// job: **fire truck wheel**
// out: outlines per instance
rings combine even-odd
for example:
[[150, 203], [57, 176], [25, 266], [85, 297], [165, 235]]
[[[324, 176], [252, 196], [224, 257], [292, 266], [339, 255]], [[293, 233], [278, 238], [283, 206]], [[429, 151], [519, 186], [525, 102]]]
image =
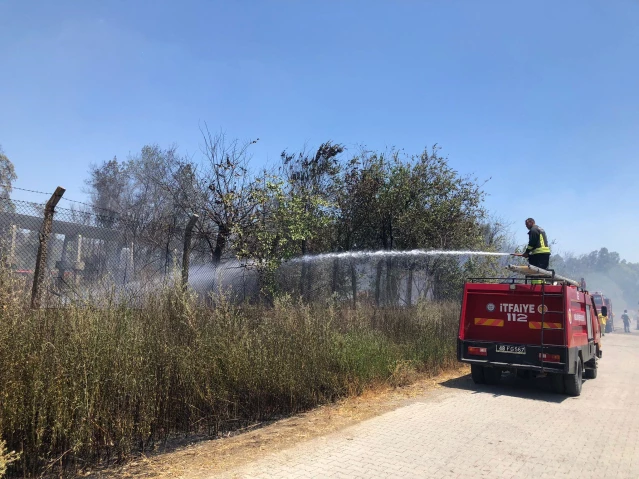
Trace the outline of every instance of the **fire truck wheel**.
[[501, 369], [497, 368], [484, 368], [484, 377], [486, 384], [491, 385], [496, 385], [500, 382], [501, 376]]
[[598, 370], [596, 369], [586, 369], [585, 372], [584, 377], [587, 379], [595, 379], [597, 376]]
[[582, 385], [583, 367], [581, 359], [579, 358], [576, 365], [576, 372], [573, 374], [564, 375], [565, 391], [567, 395], [576, 397], [581, 394]]
[[484, 369], [481, 365], [472, 364], [471, 367], [471, 375], [472, 379], [475, 384], [484, 384], [485, 382], [484, 373]]
[[587, 379], [594, 379], [597, 377], [598, 369], [598, 362], [596, 358], [592, 361], [594, 361], [594, 367], [588, 368], [585, 369], [584, 373], [584, 377]]

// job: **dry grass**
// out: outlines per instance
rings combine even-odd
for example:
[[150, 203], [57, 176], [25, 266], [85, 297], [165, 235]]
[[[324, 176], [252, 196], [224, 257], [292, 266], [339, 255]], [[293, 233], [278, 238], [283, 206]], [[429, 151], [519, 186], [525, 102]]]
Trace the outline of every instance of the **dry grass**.
[[220, 437], [226, 433], [294, 414], [342, 398], [359, 394], [375, 385], [395, 386], [410, 383], [418, 373], [431, 374], [452, 363], [455, 355], [455, 339], [458, 310], [454, 305], [425, 303], [410, 309], [376, 309], [368, 306], [355, 310], [335, 304], [305, 305], [283, 298], [271, 308], [233, 305], [218, 297], [215, 309], [203, 308], [195, 298], [176, 290], [161, 290], [132, 307], [114, 304], [101, 308], [85, 307], [31, 311], [26, 307], [25, 298], [13, 288], [10, 278], [3, 272], [0, 282], [0, 438], [21, 455], [9, 472], [27, 476], [48, 472], [77, 471], [91, 465], [120, 462], [134, 454], [155, 452], [178, 437]]
[[6, 473], [8, 467], [19, 459], [19, 455], [14, 451], [7, 451], [5, 441], [0, 440], [0, 478]]
[[366, 390], [360, 395], [340, 400], [255, 429], [234, 434], [230, 433], [219, 439], [208, 441], [192, 441], [186, 444], [176, 444], [168, 452], [160, 451], [156, 454], [139, 456], [124, 466], [89, 472], [84, 476], [96, 479], [128, 479], [140, 477], [152, 479], [179, 478], [203, 478], [231, 470], [278, 451], [294, 447], [304, 441], [330, 434], [366, 420], [432, 395], [433, 391], [441, 387], [442, 383], [469, 373], [469, 367], [457, 364], [435, 376], [426, 373], [418, 374], [415, 381], [407, 386], [399, 388], [381, 385]]

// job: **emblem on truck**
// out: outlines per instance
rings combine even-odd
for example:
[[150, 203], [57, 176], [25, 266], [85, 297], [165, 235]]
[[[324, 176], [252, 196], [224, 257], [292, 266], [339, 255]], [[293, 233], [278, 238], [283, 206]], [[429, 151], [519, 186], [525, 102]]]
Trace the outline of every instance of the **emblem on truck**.
[[542, 314], [542, 310], [544, 314], [545, 313], [548, 311], [548, 307], [545, 305], [544, 304], [542, 309], [542, 305], [539, 305], [537, 309], [540, 314]]
[[487, 311], [492, 312], [495, 310], [495, 305], [492, 303], [488, 303], [486, 307]]

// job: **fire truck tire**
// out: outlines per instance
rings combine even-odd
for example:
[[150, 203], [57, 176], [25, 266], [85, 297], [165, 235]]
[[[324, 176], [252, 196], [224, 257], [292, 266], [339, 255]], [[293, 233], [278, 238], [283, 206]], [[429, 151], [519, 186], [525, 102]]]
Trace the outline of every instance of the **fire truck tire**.
[[553, 392], [557, 393], [558, 394], [564, 394], [565, 390], [564, 383], [564, 375], [562, 374], [551, 374], [550, 376], [551, 384]]
[[483, 384], [485, 383], [484, 372], [484, 367], [479, 365], [473, 364], [471, 366], [471, 375], [472, 379], [475, 384]]
[[569, 374], [564, 376], [565, 392], [567, 395], [575, 397], [581, 394], [582, 387], [583, 367], [581, 359], [579, 358], [576, 365], [576, 370], [574, 374]]
[[485, 383], [489, 385], [496, 385], [500, 382], [501, 376], [501, 369], [497, 368], [484, 368], [484, 375]]
[[596, 358], [592, 361], [594, 362], [594, 367], [584, 369], [584, 377], [587, 379], [594, 379], [597, 377], [598, 371], [598, 362]]

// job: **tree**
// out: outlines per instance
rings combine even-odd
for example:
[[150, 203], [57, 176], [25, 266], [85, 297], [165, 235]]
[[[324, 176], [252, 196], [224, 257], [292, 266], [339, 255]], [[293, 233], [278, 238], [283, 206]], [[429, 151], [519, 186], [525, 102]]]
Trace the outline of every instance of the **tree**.
[[98, 225], [109, 228], [113, 226], [116, 220], [116, 216], [127, 210], [126, 209], [125, 199], [130, 181], [127, 165], [118, 161], [116, 156], [112, 160], [104, 162], [100, 165], [91, 165], [89, 171], [89, 177], [85, 182], [88, 187], [88, 192], [90, 196], [93, 209], [98, 219]]
[[13, 164], [4, 152], [0, 144], [0, 211], [15, 211], [14, 205], [9, 200], [11, 195], [13, 182], [18, 178]]
[[[228, 140], [223, 133], [212, 134], [205, 125], [201, 132], [203, 138], [202, 157], [197, 161], [179, 155], [174, 147], [163, 150], [156, 145], [147, 146], [126, 162], [111, 161], [92, 169], [88, 183], [96, 213], [103, 209], [115, 210], [117, 219], [102, 225], [120, 229], [129, 241], [143, 244], [148, 258], [164, 258], [167, 266], [173, 244], [192, 213], [200, 215], [195, 230], [195, 251], [215, 264], [220, 263], [225, 254], [231, 253], [259, 272], [264, 284], [272, 285], [276, 270], [283, 261], [294, 256], [353, 250], [460, 249], [498, 250], [504, 240], [502, 226], [486, 217], [483, 186], [477, 179], [458, 174], [440, 154], [437, 146], [412, 157], [397, 149], [381, 152], [361, 150], [348, 162], [342, 161], [343, 145], [328, 141], [311, 153], [282, 153], [279, 170], [254, 177], [249, 170], [249, 149], [256, 141]], [[339, 261], [312, 270], [304, 261], [294, 275], [288, 275], [286, 285], [306, 298], [328, 278], [331, 293], [357, 296], [358, 276], [369, 274], [378, 304], [398, 304], [403, 290], [407, 292], [407, 302], [412, 304], [413, 271], [424, 272], [416, 281], [428, 297], [441, 298], [450, 296], [466, 270], [477, 271], [495, 266], [492, 260], [477, 260], [464, 266], [456, 259], [436, 257], [413, 259], [394, 259], [389, 256], [379, 261], [371, 268], [352, 261], [348, 269], [340, 267]], [[350, 291], [346, 286], [350, 275]]]
[[256, 201], [251, 194], [252, 188], [252, 183], [248, 167], [249, 160], [248, 149], [260, 139], [241, 143], [238, 139], [229, 141], [223, 133], [212, 135], [206, 126], [201, 132], [204, 140], [203, 154], [207, 163], [203, 177], [207, 190], [207, 200], [203, 207], [205, 217], [216, 226], [215, 241], [209, 242], [211, 249], [214, 264], [219, 264], [227, 247], [233, 231], [245, 224], [256, 207]]
[[182, 239], [183, 229], [191, 215], [195, 213], [200, 217], [195, 228], [194, 250], [202, 255], [208, 253], [214, 264], [219, 264], [228, 247], [234, 226], [243, 224], [254, 207], [254, 201], [249, 194], [251, 182], [248, 170], [248, 148], [258, 140], [240, 144], [239, 140], [228, 141], [222, 133], [213, 135], [206, 128], [201, 130], [204, 141], [202, 161], [197, 161], [181, 156], [176, 147], [162, 148], [157, 145], [147, 145], [123, 163], [115, 159], [91, 168], [87, 183], [93, 207], [101, 226], [120, 230], [127, 246], [134, 242], [137, 257], [144, 256], [146, 266], [163, 259], [165, 272], [174, 259], [173, 252]]
[[243, 225], [256, 205], [250, 194], [252, 181], [248, 167], [249, 159], [248, 150], [257, 140], [246, 142], [236, 140], [228, 140], [223, 133], [212, 134], [206, 126], [201, 131], [203, 142], [201, 161], [194, 161], [175, 154], [165, 155], [161, 161], [155, 163], [155, 172], [151, 174], [155, 184], [159, 186], [170, 203], [175, 218], [180, 218], [179, 225], [186, 221], [191, 214], [196, 213], [200, 216], [195, 228], [197, 242], [208, 248], [211, 260], [216, 265], [220, 263], [229, 246], [233, 230], [238, 225]]
[[286, 187], [286, 181], [276, 175], [265, 173], [254, 180], [250, 194], [256, 205], [243, 225], [236, 224], [233, 231], [236, 242], [235, 249], [238, 258], [247, 261], [247, 267], [255, 269], [259, 275], [262, 294], [269, 300], [276, 293], [275, 274], [283, 262], [299, 255], [301, 242], [305, 239], [313, 238], [313, 234], [329, 226], [329, 218], [325, 215], [315, 215], [314, 212], [328, 205], [320, 196], [305, 197], [293, 194]]
[[[313, 252], [325, 251], [332, 248], [333, 243], [333, 235], [327, 233], [325, 226], [335, 201], [337, 178], [341, 171], [339, 160], [339, 156], [344, 150], [343, 146], [329, 141], [322, 144], [312, 156], [303, 152], [295, 154], [290, 154], [285, 151], [281, 154], [281, 158], [287, 182], [288, 193], [291, 198], [296, 198], [301, 204], [301, 214], [296, 218], [306, 223], [299, 226], [306, 233], [299, 238], [299, 253], [303, 256]], [[300, 296], [307, 297], [311, 288], [311, 276], [308, 262], [303, 262], [301, 266], [300, 287]], [[333, 263], [337, 268], [337, 261]]]
[[[436, 144], [430, 151], [425, 150], [417, 157], [413, 157], [414, 164], [410, 177], [410, 185], [407, 189], [407, 207], [402, 212], [397, 222], [403, 240], [400, 246], [447, 250], [486, 249], [485, 235], [486, 213], [483, 204], [485, 195], [482, 184], [475, 178], [460, 175], [449, 164], [448, 159], [439, 155], [439, 148]], [[457, 294], [459, 286], [463, 282], [464, 272], [456, 258], [436, 256], [419, 260], [419, 268], [427, 272], [432, 279], [432, 296], [436, 299], [447, 299]]]
[[[407, 156], [400, 150], [379, 153], [363, 151], [351, 160], [343, 176], [341, 192], [338, 198], [340, 223], [338, 228], [343, 249], [385, 249], [485, 249], [487, 215], [483, 206], [484, 193], [477, 179], [461, 176], [449, 166], [448, 160], [438, 154], [437, 146], [416, 156]], [[408, 268], [407, 291], [412, 291], [412, 269], [426, 270], [432, 279], [432, 294], [439, 298], [446, 294], [441, 289], [451, 283], [447, 280], [452, 270], [462, 274], [457, 261], [438, 257], [414, 259], [402, 265]], [[374, 276], [375, 297], [378, 304], [396, 302], [399, 289], [399, 277], [394, 271], [398, 261], [388, 257], [376, 263]], [[356, 295], [356, 276], [351, 267], [351, 284]], [[497, 241], [499, 236], [493, 235], [493, 241]]]
[[634, 308], [637, 303], [637, 292], [639, 288], [639, 264], [629, 262], [621, 259], [618, 253], [609, 251], [606, 247], [579, 256], [568, 252], [561, 255], [553, 255], [551, 259], [553, 268], [563, 275], [576, 280], [584, 277], [589, 291], [601, 291], [607, 296], [612, 298], [615, 310], [627, 308]]
[[[173, 253], [179, 246], [182, 240], [181, 227], [186, 223], [188, 214], [182, 210], [175, 197], [163, 185], [174, 183], [171, 177], [171, 166], [182, 161], [175, 146], [164, 149], [156, 145], [145, 145], [138, 154], [132, 155], [124, 162], [120, 162], [115, 158], [98, 166], [92, 166], [87, 183], [97, 225], [119, 231], [122, 240], [118, 248], [129, 247], [133, 242], [138, 271], [145, 268], [157, 271], [163, 268], [166, 275], [175, 257]], [[110, 250], [105, 256], [112, 256], [116, 253]], [[107, 248], [111, 249], [113, 245], [108, 244]]]

